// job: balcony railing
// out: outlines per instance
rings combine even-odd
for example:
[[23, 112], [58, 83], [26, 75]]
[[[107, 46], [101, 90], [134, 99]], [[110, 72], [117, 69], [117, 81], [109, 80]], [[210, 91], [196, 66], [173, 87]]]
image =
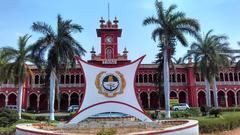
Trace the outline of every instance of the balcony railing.
[[[218, 80], [217, 85], [240, 85], [240, 81], [224, 81], [226, 82], [222, 81], [219, 81]], [[199, 86], [204, 85], [205, 85], [205, 82], [196, 82], [196, 85], [201, 85]]]
[[[185, 86], [188, 84], [185, 82], [170, 82], [170, 86]], [[156, 84], [152, 83], [136, 83], [136, 86], [156, 86]], [[162, 83], [162, 85], [163, 85], [163, 84]]]
[[[59, 84], [59, 87], [84, 87], [84, 84], [82, 83], [78, 84]], [[32, 84], [33, 89], [34, 88], [38, 88], [43, 87], [43, 84]]]
[[1, 84], [0, 87], [3, 88], [17, 88], [17, 85], [13, 84]]

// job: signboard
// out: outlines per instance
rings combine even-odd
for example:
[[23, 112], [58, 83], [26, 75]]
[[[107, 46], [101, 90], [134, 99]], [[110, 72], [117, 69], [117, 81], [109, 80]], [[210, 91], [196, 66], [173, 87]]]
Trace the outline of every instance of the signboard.
[[102, 64], [117, 64], [117, 60], [115, 59], [104, 59], [102, 62]]
[[179, 104], [179, 99], [175, 98], [171, 98], [173, 99], [170, 99], [170, 105], [171, 107], [177, 104]]

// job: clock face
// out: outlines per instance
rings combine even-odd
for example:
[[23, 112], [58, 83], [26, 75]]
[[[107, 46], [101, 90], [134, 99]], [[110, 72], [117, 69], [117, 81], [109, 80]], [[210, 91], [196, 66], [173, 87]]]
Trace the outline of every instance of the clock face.
[[111, 36], [107, 36], [105, 39], [105, 42], [108, 43], [112, 43], [113, 42], [113, 38]]

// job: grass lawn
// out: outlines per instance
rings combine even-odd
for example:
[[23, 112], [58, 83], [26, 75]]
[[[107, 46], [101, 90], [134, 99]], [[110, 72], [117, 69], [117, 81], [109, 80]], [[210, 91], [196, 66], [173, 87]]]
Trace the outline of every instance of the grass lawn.
[[17, 122], [12, 125], [8, 127], [0, 127], [0, 135], [4, 135], [11, 134], [11, 135], [15, 133], [16, 126], [17, 124], [26, 123], [36, 123], [40, 121], [32, 120], [18, 120]]
[[220, 116], [216, 118], [211, 116], [199, 117], [193, 117], [192, 119], [198, 120], [199, 122], [199, 128], [201, 133], [206, 133], [219, 132], [227, 130], [231, 130], [240, 127], [240, 111], [236, 112], [223, 112]]

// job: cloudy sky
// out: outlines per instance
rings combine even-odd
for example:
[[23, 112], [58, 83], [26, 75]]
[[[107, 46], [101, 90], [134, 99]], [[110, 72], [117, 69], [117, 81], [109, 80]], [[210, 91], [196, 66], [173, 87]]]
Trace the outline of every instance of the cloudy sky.
[[[39, 1], [33, 0], [0, 0], [0, 47], [5, 46], [16, 46], [18, 36], [25, 34], [33, 35], [29, 42], [32, 43], [38, 39], [39, 34], [32, 32], [30, 28], [33, 22], [38, 21], [43, 21], [55, 27], [56, 25], [56, 18], [57, 14], [61, 14], [66, 19], [71, 19], [76, 23], [80, 24], [84, 29], [82, 33], [74, 35], [77, 39], [88, 52], [84, 57], [85, 61], [91, 57], [89, 52], [93, 45], [98, 53], [100, 50], [100, 41], [96, 35], [96, 30], [99, 26], [99, 21], [100, 17], [107, 18], [107, 3], [110, 2], [110, 18], [113, 19], [116, 15], [119, 20], [119, 25], [123, 30], [122, 38], [119, 41], [119, 52], [122, 52], [125, 46], [129, 51], [129, 59], [133, 60], [145, 54], [148, 55], [143, 62], [146, 63], [150, 63], [155, 60], [155, 55], [158, 50], [156, 46], [157, 44], [151, 40], [151, 31], [155, 28], [152, 26], [143, 27], [142, 22], [144, 18], [155, 14], [154, 0], [50, 0], [43, 0]], [[206, 33], [209, 29], [214, 29], [215, 34], [225, 34], [229, 36], [229, 40], [232, 48], [238, 48], [236, 41], [240, 41], [240, 0], [163, 0], [165, 8], [172, 4], [178, 4], [178, 10], [185, 12], [188, 17], [192, 17], [198, 20], [201, 25], [201, 33]], [[187, 49], [178, 44], [176, 57], [180, 57], [184, 55]], [[194, 40], [189, 38], [189, 44]]]

